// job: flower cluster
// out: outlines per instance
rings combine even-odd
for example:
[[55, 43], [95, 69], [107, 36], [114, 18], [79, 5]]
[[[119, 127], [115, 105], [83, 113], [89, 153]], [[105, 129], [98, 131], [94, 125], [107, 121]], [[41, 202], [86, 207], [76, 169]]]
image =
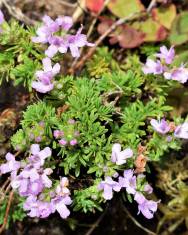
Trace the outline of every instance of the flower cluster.
[[52, 213], [53, 213], [57, 210], [62, 218], [66, 218], [69, 216], [70, 212], [66, 206], [71, 204], [70, 192], [68, 188], [68, 179], [63, 177], [58, 185], [56, 184], [53, 188], [52, 181], [49, 177], [53, 172], [51, 168], [44, 168], [44, 164], [46, 159], [50, 157], [52, 153], [50, 148], [48, 146], [41, 151], [38, 144], [32, 144], [30, 150], [31, 154], [26, 160], [18, 161], [15, 160], [15, 156], [8, 152], [6, 156], [7, 163], [5, 163], [0, 166], [0, 170], [1, 174], [11, 173], [11, 185], [13, 189], [17, 190], [17, 191], [21, 197], [27, 197], [23, 207], [27, 211], [29, 211], [28, 214], [31, 217], [37, 217], [44, 218], [48, 217]]
[[53, 133], [53, 134], [56, 139], [59, 139], [59, 144], [62, 146], [67, 146], [65, 145], [74, 146], [78, 144], [78, 138], [80, 134], [75, 128], [75, 123], [76, 123], [74, 119], [70, 119], [67, 124], [69, 124], [62, 130], [55, 130]]
[[45, 123], [42, 121], [40, 121], [40, 122], [32, 126], [28, 131], [28, 135], [29, 139], [31, 142], [40, 143], [46, 141], [47, 141], [47, 137], [45, 135]]
[[72, 18], [67, 16], [62, 17], [58, 17], [56, 20], [52, 20], [49, 16], [44, 16], [42, 20], [43, 20], [43, 25], [37, 29], [37, 37], [32, 37], [32, 41], [36, 43], [49, 44], [49, 45], [45, 53], [47, 57], [42, 60], [43, 70], [37, 71], [36, 73], [37, 81], [32, 81], [32, 88], [41, 93], [46, 93], [54, 89], [54, 85], [53, 80], [55, 75], [57, 75], [60, 71], [60, 66], [57, 62], [53, 67], [50, 58], [54, 57], [58, 52], [63, 53], [63, 54], [67, 52], [69, 48], [73, 57], [80, 57], [79, 49], [80, 47], [89, 46], [93, 46], [93, 44], [88, 42], [86, 35], [82, 34], [82, 26], [75, 35], [68, 34], [68, 30], [72, 27], [73, 23]]
[[[105, 180], [101, 181], [99, 185], [98, 186], [98, 190], [103, 191], [103, 196], [105, 200], [111, 200], [113, 196], [113, 191], [119, 192], [121, 189], [125, 189], [128, 194], [134, 196], [134, 200], [138, 203], [138, 213], [142, 213], [145, 217], [149, 219], [153, 218], [154, 212], [156, 212], [157, 208], [157, 202], [151, 200], [147, 200], [144, 195], [145, 194], [151, 194], [153, 191], [152, 187], [147, 183], [145, 181], [145, 176], [142, 174], [134, 175], [134, 173], [138, 173], [132, 169], [127, 169], [129, 170], [125, 170], [123, 176], [115, 175], [113, 177], [117, 178], [117, 181], [113, 180], [112, 177], [108, 176], [105, 177]], [[133, 152], [130, 148], [124, 149], [126, 150], [121, 151], [121, 145], [117, 143], [115, 144], [114, 144], [112, 148], [112, 152], [111, 161], [115, 163], [117, 164], [115, 165], [121, 165], [125, 163], [127, 158], [131, 158], [133, 156]]]
[[183, 83], [187, 82], [188, 78], [188, 69], [184, 67], [184, 65], [179, 66], [181, 67], [176, 68], [172, 68], [169, 66], [173, 63], [175, 56], [175, 52], [174, 47], [171, 47], [169, 50], [165, 47], [167, 46], [163, 46], [161, 47], [160, 48], [160, 53], [157, 53], [155, 56], [160, 59], [158, 59], [155, 61], [151, 59], [148, 58], [145, 65], [142, 70], [143, 70], [144, 74], [152, 74], [156, 75], [159, 74], [163, 74], [165, 78], [166, 79], [171, 80], [175, 80], [181, 82], [179, 83]]
[[169, 135], [169, 132], [173, 132], [175, 137], [178, 138], [184, 139], [188, 139], [188, 122], [182, 123], [184, 124], [179, 125], [176, 127], [174, 123], [169, 123], [164, 119], [160, 120], [152, 119], [150, 122], [154, 130], [159, 133], [163, 135], [167, 134], [168, 133]]
[[111, 177], [107, 176], [103, 182], [102, 180], [98, 187], [99, 190], [103, 190], [103, 196], [105, 200], [111, 200], [113, 196], [113, 191], [119, 192], [121, 189], [125, 189], [128, 194], [130, 195], [130, 194], [134, 196], [134, 200], [138, 203], [138, 213], [142, 213], [147, 219], [149, 219], [153, 218], [154, 214], [157, 210], [157, 204], [159, 203], [152, 200], [147, 200], [144, 195], [145, 193], [149, 194], [153, 192], [153, 191], [152, 187], [148, 184], [146, 183], [143, 188], [143, 193], [141, 192], [141, 188], [137, 188], [137, 181], [141, 180], [139, 179], [144, 177], [145, 176], [141, 174], [136, 177], [134, 174], [134, 170], [133, 169], [129, 169], [124, 171], [123, 177], [119, 175], [118, 181], [113, 180]]
[[66, 53], [69, 48], [73, 57], [78, 57], [80, 56], [79, 49], [81, 47], [88, 46], [92, 46], [94, 45], [88, 42], [87, 43], [87, 39], [86, 35], [82, 34], [82, 27], [79, 29], [75, 35], [68, 34], [67, 31], [72, 27], [73, 23], [73, 21], [71, 17], [66, 16], [62, 17], [58, 17], [56, 20], [52, 20], [49, 16], [44, 16], [42, 20], [43, 20], [43, 24], [37, 31], [37, 37], [33, 37], [32, 40], [33, 42], [38, 43], [49, 44], [49, 46], [45, 52], [46, 56], [50, 57], [51, 58], [58, 52], [62, 53]]

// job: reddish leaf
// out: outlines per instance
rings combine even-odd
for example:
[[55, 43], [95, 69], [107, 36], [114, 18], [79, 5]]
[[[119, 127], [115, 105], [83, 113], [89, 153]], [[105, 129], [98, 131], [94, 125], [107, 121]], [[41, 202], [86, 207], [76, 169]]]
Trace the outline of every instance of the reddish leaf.
[[86, 0], [86, 7], [91, 11], [95, 13], [99, 13], [102, 9], [104, 5], [104, 0]]
[[[109, 41], [111, 45], [112, 44], [119, 43], [119, 45], [123, 48], [134, 48], [140, 45], [144, 42], [145, 34], [139, 31], [128, 25], [121, 25], [123, 26], [119, 26], [114, 32], [109, 35], [110, 39]], [[102, 22], [98, 25], [98, 31], [101, 35], [102, 34], [113, 24], [113, 20], [105, 18], [100, 18]]]
[[122, 34], [121, 32], [118, 36], [119, 45], [124, 48], [133, 48], [137, 47], [143, 43], [144, 42], [145, 34], [135, 29], [128, 25], [124, 25], [122, 28]]
[[145, 33], [145, 37], [144, 41], [147, 42], [152, 42], [161, 41], [165, 39], [166, 39], [167, 35], [167, 31], [164, 26], [163, 26], [157, 22], [150, 18], [145, 21], [141, 22], [143, 21], [133, 23], [132, 26], [133, 27], [138, 30], [144, 33]]
[[102, 34], [106, 31], [107, 31], [110, 26], [114, 23], [114, 20], [110, 19], [106, 17], [100, 16], [99, 18], [101, 22], [98, 26], [98, 29], [97, 27], [99, 34], [103, 35]]

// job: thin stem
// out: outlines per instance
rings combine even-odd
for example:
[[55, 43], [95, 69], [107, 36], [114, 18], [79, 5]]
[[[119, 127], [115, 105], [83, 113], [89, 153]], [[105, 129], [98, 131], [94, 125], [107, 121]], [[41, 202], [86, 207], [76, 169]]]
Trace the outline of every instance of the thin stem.
[[134, 223], [137, 227], [138, 227], [149, 234], [153, 235], [157, 235], [157, 234], [147, 228], [146, 228], [139, 223], [130, 213], [124, 206], [123, 209], [128, 216]]
[[92, 226], [86, 233], [85, 235], [91, 235], [96, 228], [102, 220], [103, 219], [105, 214], [106, 214], [107, 208], [96, 221]]
[[[81, 60], [71, 69], [68, 71], [72, 74], [74, 74], [74, 71], [83, 67], [85, 63], [94, 53], [96, 49], [109, 34], [113, 31], [119, 26], [126, 22], [134, 19], [138, 17], [138, 13], [133, 13], [135, 14], [130, 14], [129, 16], [122, 18], [113, 23], [108, 29], [108, 30], [103, 33], [98, 39], [95, 43], [95, 45], [89, 49], [87, 54], [81, 58]], [[140, 14], [139, 15], [140, 17]]]
[[[101, 10], [100, 11], [95, 17], [92, 22], [87, 33], [87, 38], [88, 40], [93, 30], [98, 18], [105, 8], [109, 2], [111, 0], [105, 0], [104, 4]], [[78, 58], [75, 58], [72, 64], [72, 66], [73, 68], [76, 64], [78, 60]], [[80, 55], [82, 55], [83, 50], [83, 46], [80, 50]]]
[[12, 191], [11, 190], [9, 197], [6, 209], [5, 215], [2, 226], [1, 226], [0, 230], [0, 234], [2, 234], [2, 233], [6, 227], [8, 219], [8, 217], [12, 201], [13, 201], [14, 192]]

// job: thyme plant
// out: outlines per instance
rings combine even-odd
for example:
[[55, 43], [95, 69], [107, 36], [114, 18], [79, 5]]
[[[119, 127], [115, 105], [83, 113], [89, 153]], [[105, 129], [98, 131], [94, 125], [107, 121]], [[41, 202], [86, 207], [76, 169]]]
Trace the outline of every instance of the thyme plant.
[[10, 184], [14, 191], [19, 203], [16, 208], [20, 209], [20, 204], [29, 217], [36, 217], [45, 218], [57, 211], [64, 220], [74, 211], [94, 212], [103, 208], [103, 203], [112, 199], [113, 195], [120, 192], [127, 203], [137, 203], [138, 209], [146, 218], [151, 219], [156, 211], [159, 201], [152, 200], [153, 187], [147, 182], [147, 174], [152, 174], [150, 167], [150, 161], [162, 161], [164, 153], [181, 148], [181, 139], [188, 139], [188, 123], [183, 121], [180, 117], [171, 117], [170, 113], [174, 107], [167, 105], [168, 94], [175, 88], [180, 87], [188, 78], [187, 68], [183, 67], [175, 68], [173, 64], [175, 52], [173, 47], [169, 50], [164, 46], [147, 60], [146, 65], [142, 64], [138, 55], [127, 55], [122, 65], [115, 59], [114, 52], [104, 47], [98, 48], [95, 54], [78, 76], [65, 75], [61, 70], [61, 63], [64, 59], [63, 54], [71, 52], [73, 57], [79, 57], [79, 47], [94, 45], [88, 42], [85, 35], [81, 33], [82, 27], [75, 33], [71, 28], [73, 23], [71, 17], [58, 17], [55, 21], [46, 15], [43, 19], [43, 24], [37, 28], [25, 28], [15, 21], [5, 22], [2, 14], [0, 42], [1, 47], [0, 60], [0, 80], [12, 81], [15, 85], [22, 84], [34, 95], [32, 102], [23, 113], [23, 118], [17, 131], [11, 138], [13, 152], [18, 154], [7, 153], [5, 162], [0, 165], [1, 174], [11, 173]]

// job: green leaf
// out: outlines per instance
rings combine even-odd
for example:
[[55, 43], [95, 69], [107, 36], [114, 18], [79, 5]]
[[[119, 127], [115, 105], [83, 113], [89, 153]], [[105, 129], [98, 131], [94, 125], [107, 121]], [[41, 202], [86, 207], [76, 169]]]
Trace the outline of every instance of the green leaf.
[[152, 15], [153, 19], [165, 27], [165, 28], [170, 29], [171, 29], [172, 23], [174, 20], [176, 16], [176, 6], [173, 4], [170, 5], [166, 7], [164, 7], [154, 8], [152, 11]]
[[141, 22], [143, 21], [133, 23], [132, 26], [142, 32], [146, 34], [145, 35], [144, 41], [147, 42], [151, 42], [160, 41], [164, 40], [167, 36], [167, 31], [164, 27], [164, 26], [150, 18], [145, 21]]
[[145, 10], [145, 8], [141, 2], [140, 0], [111, 0], [108, 5], [108, 9], [116, 16], [120, 18], [123, 18], [127, 16], [131, 15], [135, 13], [138, 13], [144, 10]]
[[182, 12], [176, 17], [173, 23], [169, 38], [171, 44], [176, 45], [180, 45], [188, 41], [188, 12]]

